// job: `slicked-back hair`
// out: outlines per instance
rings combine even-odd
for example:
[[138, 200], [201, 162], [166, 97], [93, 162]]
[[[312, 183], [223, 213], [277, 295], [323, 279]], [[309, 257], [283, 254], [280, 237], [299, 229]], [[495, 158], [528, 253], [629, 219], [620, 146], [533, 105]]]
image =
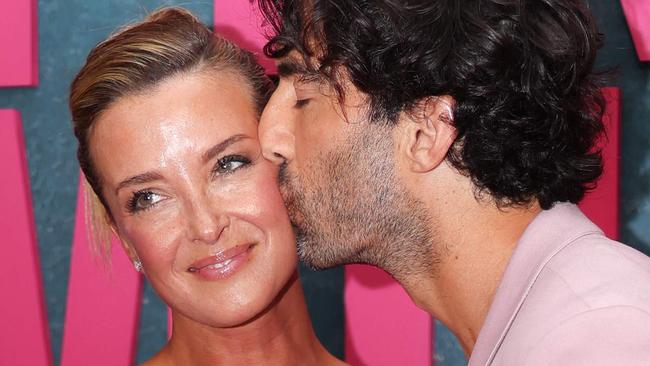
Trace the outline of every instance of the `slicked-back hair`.
[[110, 245], [105, 221], [113, 219], [102, 193], [102, 183], [91, 158], [89, 139], [92, 129], [100, 114], [121, 98], [142, 92], [159, 84], [163, 81], [184, 72], [198, 71], [210, 73], [229, 73], [236, 76], [249, 87], [251, 100], [260, 115], [272, 91], [272, 84], [252, 54], [214, 33], [187, 10], [174, 7], [166, 7], [153, 12], [142, 21], [123, 28], [93, 48], [88, 55], [85, 63], [74, 79], [70, 88], [69, 103], [74, 133], [78, 141], [77, 157], [86, 181], [86, 203], [93, 236], [92, 241], [98, 251], [105, 257], [110, 257]]
[[279, 59], [295, 49], [303, 56], [310, 76], [329, 83], [343, 100], [342, 76], [348, 78], [357, 89], [368, 96], [369, 119], [376, 123], [396, 123], [399, 113], [410, 111], [421, 101], [430, 96], [450, 95], [455, 99], [454, 124], [459, 136], [447, 155], [448, 160], [459, 172], [470, 177], [479, 193], [488, 193], [499, 206], [526, 205], [537, 199], [542, 208], [548, 209], [556, 202], [579, 202], [602, 173], [601, 153], [595, 146], [603, 130], [602, 117], [605, 104], [600, 89], [602, 74], [594, 73], [594, 61], [603, 39], [583, 1], [575, 0], [256, 0], [274, 33], [265, 47], [265, 54]]

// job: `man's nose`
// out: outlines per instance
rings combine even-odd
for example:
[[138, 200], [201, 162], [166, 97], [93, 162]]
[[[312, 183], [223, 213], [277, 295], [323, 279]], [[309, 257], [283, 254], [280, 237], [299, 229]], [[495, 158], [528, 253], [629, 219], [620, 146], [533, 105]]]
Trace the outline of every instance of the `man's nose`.
[[295, 150], [294, 119], [293, 113], [290, 106], [275, 94], [270, 99], [262, 114], [259, 126], [259, 135], [263, 156], [267, 159], [279, 165], [285, 162], [289, 162], [293, 159]]

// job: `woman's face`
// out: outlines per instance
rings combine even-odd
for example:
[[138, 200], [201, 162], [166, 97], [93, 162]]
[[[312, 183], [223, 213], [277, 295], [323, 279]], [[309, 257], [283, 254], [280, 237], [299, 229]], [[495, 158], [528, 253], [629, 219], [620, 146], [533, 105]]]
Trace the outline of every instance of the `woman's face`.
[[131, 257], [141, 259], [145, 274], [164, 301], [176, 311], [196, 321], [215, 327], [233, 326], [245, 322], [265, 309], [278, 295], [295, 272], [296, 258], [293, 233], [276, 184], [277, 168], [262, 157], [257, 131], [258, 118], [247, 85], [229, 73], [214, 75], [203, 73], [182, 73], [136, 95], [123, 97], [115, 102], [100, 115], [90, 135], [91, 158], [102, 181], [102, 191], [112, 214], [116, 231], [126, 245]]

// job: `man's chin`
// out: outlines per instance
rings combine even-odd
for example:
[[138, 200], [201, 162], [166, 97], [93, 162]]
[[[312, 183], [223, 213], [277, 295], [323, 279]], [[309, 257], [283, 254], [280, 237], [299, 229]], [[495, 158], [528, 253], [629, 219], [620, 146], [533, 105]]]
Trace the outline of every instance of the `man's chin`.
[[316, 270], [321, 270], [333, 267], [323, 262], [322, 259], [323, 258], [322, 253], [319, 253], [315, 247], [316, 244], [313, 237], [303, 229], [300, 225], [292, 224], [295, 233], [297, 250], [300, 261], [310, 268]]
[[298, 255], [301, 262], [310, 268], [316, 270], [325, 270], [339, 266], [343, 264], [347, 264], [347, 262], [337, 256], [333, 255], [336, 252], [332, 252], [328, 242], [322, 242], [323, 237], [313, 237], [314, 234], [303, 231], [299, 228], [296, 228], [296, 238]]
[[294, 230], [302, 228], [304, 225], [305, 219], [304, 221], [304, 216], [301, 212], [297, 210], [292, 206], [287, 205], [287, 209], [290, 222]]

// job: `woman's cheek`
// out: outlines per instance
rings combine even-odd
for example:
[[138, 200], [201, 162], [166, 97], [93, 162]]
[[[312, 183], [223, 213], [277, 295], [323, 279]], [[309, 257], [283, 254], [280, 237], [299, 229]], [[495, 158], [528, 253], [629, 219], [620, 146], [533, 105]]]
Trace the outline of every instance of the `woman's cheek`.
[[[135, 249], [136, 253], [145, 266], [144, 268], [161, 265], [165, 263], [173, 262], [180, 235], [180, 226], [175, 215], [171, 217], [167, 216], [156, 217], [153, 212], [142, 212], [138, 218], [134, 217], [124, 226], [125, 230], [124, 236], [128, 243]], [[150, 217], [143, 217], [148, 214]]]
[[264, 205], [265, 213], [280, 216], [286, 216], [286, 209], [279, 190], [278, 183], [278, 167], [267, 161], [260, 163], [260, 168], [254, 183], [255, 195], [259, 201]]
[[239, 185], [239, 192], [231, 197], [237, 197], [237, 200], [233, 200], [230, 208], [239, 214], [244, 216], [261, 226], [270, 223], [286, 222], [286, 225], [289, 226], [287, 213], [278, 188], [273, 172], [268, 169], [259, 169], [255, 174], [251, 174], [244, 183]]

